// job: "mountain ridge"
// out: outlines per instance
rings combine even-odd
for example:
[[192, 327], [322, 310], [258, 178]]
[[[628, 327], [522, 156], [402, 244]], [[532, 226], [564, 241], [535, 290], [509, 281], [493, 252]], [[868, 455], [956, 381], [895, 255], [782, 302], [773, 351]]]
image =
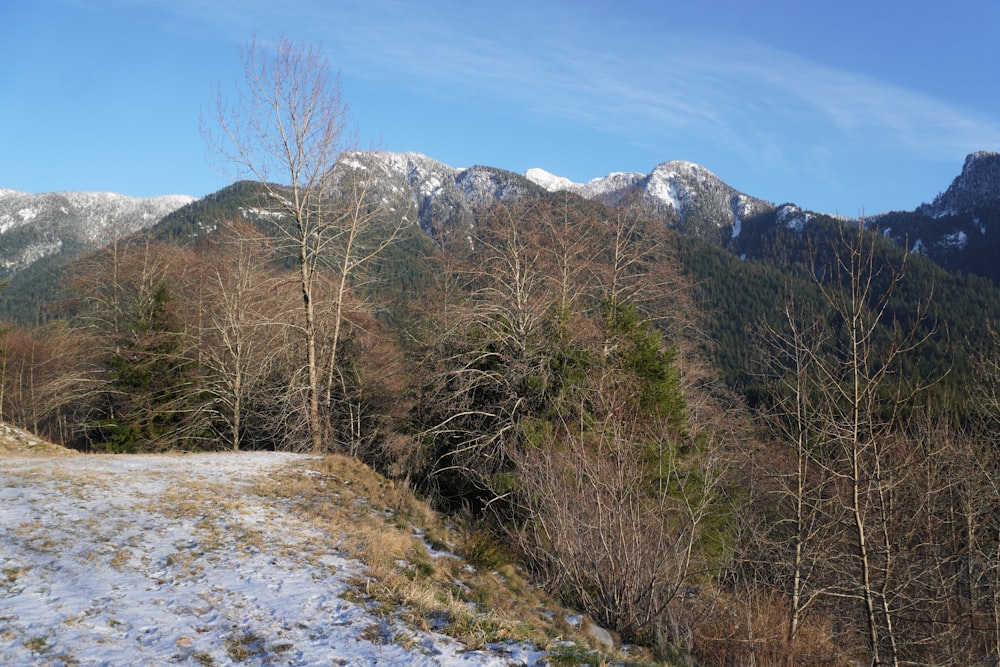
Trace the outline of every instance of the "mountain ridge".
[[72, 259], [84, 253], [96, 251], [112, 242], [117, 237], [123, 237], [153, 226], [169, 214], [196, 201], [194, 197], [186, 195], [165, 195], [157, 197], [141, 198], [106, 192], [62, 192], [33, 194], [3, 188], [0, 192], [0, 283], [7, 282], [7, 287], [0, 292], [0, 317], [28, 321], [38, 321], [42, 304], [56, 299], [60, 288], [58, 274]]
[[[667, 160], [647, 172], [612, 172], [582, 184], [534, 166], [521, 174], [481, 164], [458, 169], [419, 152], [355, 151], [343, 154], [337, 168], [343, 177], [365, 171], [376, 176], [376, 194], [392, 213], [415, 223], [437, 244], [466, 239], [480, 212], [493, 203], [527, 195], [567, 192], [615, 208], [625, 207], [659, 221], [681, 233], [707, 240], [747, 259], [758, 255], [757, 241], [771, 226], [799, 231], [817, 217], [838, 217], [804, 210], [792, 204], [777, 205], [733, 188], [704, 166], [683, 160]], [[213, 201], [251, 196], [252, 185], [235, 183], [201, 199], [182, 194], [142, 198], [107, 192], [56, 192], [33, 194], [0, 187], [0, 280], [12, 280], [44, 259], [33, 271], [40, 276], [48, 267], [63, 264], [79, 253], [97, 249], [116, 237], [156, 226], [179, 217], [185, 219], [171, 232], [159, 233], [160, 238], [190, 237], [212, 232], [222, 216], [239, 213], [210, 205]], [[967, 156], [961, 172], [932, 202], [907, 211], [871, 215], [863, 221], [911, 252], [922, 253], [948, 269], [980, 274], [1000, 285], [1000, 270], [993, 258], [1000, 252], [1000, 152], [978, 151]]]
[[189, 195], [165, 195], [144, 198], [127, 196], [111, 192], [57, 192], [34, 194], [8, 189], [0, 189], [0, 270], [8, 275], [26, 268], [42, 258], [76, 247], [83, 249], [95, 249], [104, 245], [115, 235], [126, 235], [153, 225], [171, 212], [197, 200]]
[[961, 172], [944, 192], [937, 195], [931, 204], [922, 204], [917, 210], [922, 213], [934, 217], [940, 217], [968, 212], [979, 206], [1000, 201], [1000, 153], [989, 151], [978, 151], [967, 155]]

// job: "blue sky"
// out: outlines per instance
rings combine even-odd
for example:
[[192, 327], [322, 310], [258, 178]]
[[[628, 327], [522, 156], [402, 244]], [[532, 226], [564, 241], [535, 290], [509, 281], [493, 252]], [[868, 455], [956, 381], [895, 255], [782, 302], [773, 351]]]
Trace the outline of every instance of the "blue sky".
[[213, 84], [229, 90], [242, 77], [239, 50], [255, 32], [264, 41], [283, 33], [294, 41], [319, 44], [341, 78], [363, 146], [422, 153], [456, 167], [485, 164], [521, 172], [535, 166], [581, 182], [616, 171], [648, 172], [661, 162], [678, 158], [699, 163], [739, 190], [778, 203], [791, 201], [809, 209], [846, 215], [913, 208], [945, 189], [971, 151], [1000, 149], [1000, 3], [995, 0], [911, 1], [844, 0], [834, 3], [745, 0], [586, 1], [220, 0], [0, 0], [0, 187], [26, 191], [105, 190], [140, 196], [181, 193], [202, 196], [229, 184], [235, 176], [218, 169], [199, 133], [200, 114], [209, 110]]

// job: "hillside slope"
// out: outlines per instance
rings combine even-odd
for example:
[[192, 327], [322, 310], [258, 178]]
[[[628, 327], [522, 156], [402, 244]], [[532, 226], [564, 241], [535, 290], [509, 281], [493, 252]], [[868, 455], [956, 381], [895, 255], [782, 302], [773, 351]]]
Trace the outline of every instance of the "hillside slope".
[[[410, 560], [396, 561], [403, 573], [429, 567], [428, 558], [452, 562], [468, 581], [454, 586], [473, 588], [476, 568], [427, 544], [417, 526], [395, 526], [372, 492], [383, 483], [353, 464], [284, 453], [260, 452], [161, 456], [4, 456], [0, 472], [0, 524], [5, 536], [0, 542], [0, 663], [9, 666], [44, 664], [96, 664], [307, 665], [330, 664], [446, 665], [541, 665], [546, 652], [526, 643], [494, 639], [473, 648], [433, 630], [449, 625], [447, 619], [423, 619], [423, 628], [379, 600], [380, 578], [357, 554], [358, 535], [411, 545]], [[316, 495], [293, 500], [287, 489], [323, 488], [336, 483], [328, 492], [351, 507], [357, 521], [324, 522], [295, 503], [316, 504]], [[483, 627], [504, 628], [516, 624], [470, 602], [457, 603], [486, 620]], [[372, 496], [353, 495], [363, 488]]]

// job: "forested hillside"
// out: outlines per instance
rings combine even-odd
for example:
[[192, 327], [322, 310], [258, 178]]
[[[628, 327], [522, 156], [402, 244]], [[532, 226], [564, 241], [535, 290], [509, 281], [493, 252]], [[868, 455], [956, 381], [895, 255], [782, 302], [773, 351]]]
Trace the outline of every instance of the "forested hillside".
[[[817, 215], [802, 228], [773, 225], [762, 226], [743, 242], [755, 259], [745, 261], [720, 248], [688, 238], [677, 238], [682, 251], [677, 255], [697, 287], [711, 341], [706, 351], [715, 357], [728, 385], [739, 388], [755, 405], [760, 398], [762, 371], [773, 351], [762, 337], [768, 329], [780, 329], [786, 322], [788, 305], [821, 318], [830, 316], [821, 289], [836, 274], [831, 272], [846, 231], [858, 226]], [[970, 389], [980, 383], [982, 362], [994, 353], [993, 323], [1000, 317], [1000, 291], [991, 280], [968, 273], [951, 273], [923, 255], [911, 254], [875, 232], [870, 235], [878, 287], [885, 289], [894, 266], [902, 272], [884, 314], [884, 325], [913, 329], [925, 343], [906, 362], [901, 378], [933, 380], [926, 393], [963, 411], [971, 398]]]

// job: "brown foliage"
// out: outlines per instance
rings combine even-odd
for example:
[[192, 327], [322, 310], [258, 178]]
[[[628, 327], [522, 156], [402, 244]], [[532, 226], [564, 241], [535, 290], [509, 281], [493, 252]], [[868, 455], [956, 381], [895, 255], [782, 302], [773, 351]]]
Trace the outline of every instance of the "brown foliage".
[[7, 333], [3, 341], [2, 412], [0, 420], [21, 426], [58, 443], [73, 444], [80, 434], [79, 425], [87, 418], [99, 380], [96, 353], [99, 344], [88, 333], [59, 324], [34, 330], [15, 329]]

